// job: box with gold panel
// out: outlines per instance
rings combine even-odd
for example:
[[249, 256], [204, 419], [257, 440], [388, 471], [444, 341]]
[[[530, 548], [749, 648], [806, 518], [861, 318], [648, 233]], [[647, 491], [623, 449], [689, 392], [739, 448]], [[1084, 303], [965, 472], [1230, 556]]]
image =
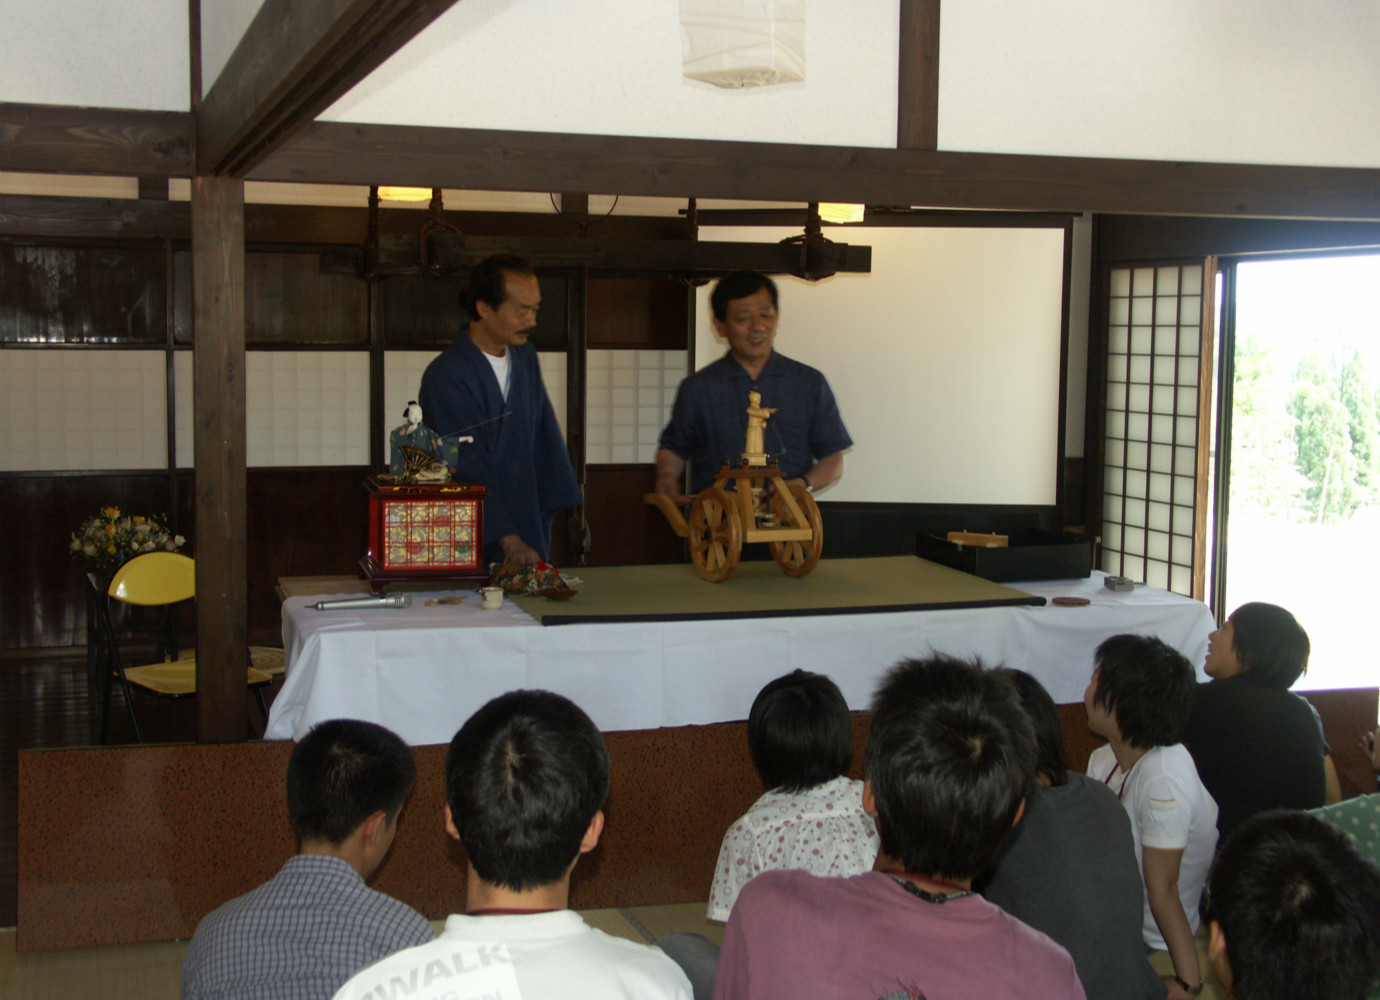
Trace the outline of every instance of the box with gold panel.
[[457, 483], [422, 484], [388, 483], [371, 476], [364, 485], [369, 497], [369, 550], [360, 565], [371, 581], [385, 582], [414, 579], [474, 581], [477, 585], [487, 583], [489, 578], [483, 555], [483, 502], [489, 493], [480, 485]]

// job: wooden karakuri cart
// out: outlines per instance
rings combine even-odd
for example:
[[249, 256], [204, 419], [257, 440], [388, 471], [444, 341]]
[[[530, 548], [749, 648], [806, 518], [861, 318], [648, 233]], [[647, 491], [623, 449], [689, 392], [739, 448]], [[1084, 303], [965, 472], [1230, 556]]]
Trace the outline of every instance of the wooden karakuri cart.
[[675, 498], [659, 493], [644, 494], [644, 501], [660, 509], [678, 536], [688, 538], [692, 561], [700, 575], [709, 582], [721, 582], [733, 575], [739, 563], [744, 543], [767, 543], [780, 570], [796, 578], [812, 572], [822, 555], [823, 531], [818, 507], [811, 493], [803, 486], [787, 486], [775, 458], [768, 460], [763, 450], [763, 427], [775, 409], [761, 408], [758, 392], [749, 393], [749, 423], [741, 467], [733, 469], [726, 460], [712, 485], [694, 497], [687, 522]]

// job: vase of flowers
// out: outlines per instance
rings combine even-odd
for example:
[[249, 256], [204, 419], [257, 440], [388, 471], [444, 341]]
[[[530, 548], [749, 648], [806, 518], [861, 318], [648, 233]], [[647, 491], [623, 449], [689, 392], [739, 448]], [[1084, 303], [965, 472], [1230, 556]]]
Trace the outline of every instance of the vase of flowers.
[[122, 563], [137, 555], [155, 551], [177, 551], [185, 542], [184, 536], [171, 533], [166, 525], [166, 518], [160, 515], [144, 516], [123, 514], [118, 507], [108, 506], [84, 522], [72, 536], [69, 548], [72, 556], [82, 564], [90, 585], [87, 591], [87, 654], [89, 680], [97, 686], [101, 667], [107, 656], [107, 643], [101, 627], [104, 594], [115, 572]]
[[89, 518], [71, 537], [70, 552], [95, 579], [108, 580], [122, 563], [137, 555], [155, 551], [177, 551], [185, 542], [184, 536], [172, 534], [167, 527], [165, 517], [160, 515], [144, 516], [123, 514], [117, 506], [104, 507], [96, 516]]

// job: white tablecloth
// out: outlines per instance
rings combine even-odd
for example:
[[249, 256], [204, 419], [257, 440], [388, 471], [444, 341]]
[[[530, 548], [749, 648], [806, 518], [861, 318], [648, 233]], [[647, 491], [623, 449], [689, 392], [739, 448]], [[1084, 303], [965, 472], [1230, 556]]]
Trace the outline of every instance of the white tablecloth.
[[1185, 653], [1200, 673], [1213, 620], [1205, 604], [1146, 586], [1124, 594], [1108, 591], [1097, 571], [1090, 580], [1015, 583], [1017, 588], [1043, 597], [1078, 596], [1092, 600], [1085, 607], [1021, 607], [697, 621], [542, 626], [510, 601], [501, 610], [483, 611], [472, 591], [462, 605], [423, 605], [438, 593], [415, 593], [413, 608], [320, 612], [308, 606], [336, 595], [296, 596], [283, 604], [283, 634], [288, 666], [284, 685], [272, 706], [266, 738], [298, 738], [317, 722], [340, 717], [370, 720], [390, 727], [412, 745], [447, 743], [469, 715], [490, 698], [517, 687], [544, 688], [564, 694], [582, 706], [605, 732], [743, 720], [762, 685], [795, 667], [834, 677], [853, 709], [866, 709], [878, 677], [899, 659], [932, 650], [1022, 669], [1040, 679], [1057, 703], [1081, 702], [1098, 642], [1122, 631], [1153, 634]]

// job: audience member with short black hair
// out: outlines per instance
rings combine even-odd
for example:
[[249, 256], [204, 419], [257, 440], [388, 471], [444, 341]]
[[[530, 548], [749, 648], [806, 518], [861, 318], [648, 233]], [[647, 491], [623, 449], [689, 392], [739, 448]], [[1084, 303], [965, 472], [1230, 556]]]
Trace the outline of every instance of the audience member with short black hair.
[[1340, 831], [1307, 813], [1281, 810], [1258, 814], [1242, 823], [1222, 847], [1210, 881], [1209, 955], [1218, 977], [1236, 1000], [1358, 1000], [1380, 980], [1380, 869], [1360, 855]]
[[434, 939], [430, 923], [412, 908], [364, 884], [391, 847], [400, 811], [417, 775], [412, 752], [397, 735], [377, 724], [354, 720], [331, 720], [315, 726], [293, 749], [287, 772], [288, 811], [301, 848], [268, 883], [218, 908], [201, 921], [189, 946], [182, 970], [183, 999], [326, 1000], [357, 970], [401, 949]]
[[971, 879], [986, 866], [1020, 814], [1034, 778], [1034, 735], [1009, 678], [975, 664], [939, 656], [903, 662], [886, 674], [874, 698], [872, 724], [866, 748], [864, 805], [876, 821], [882, 847], [874, 871], [847, 878], [825, 878], [801, 871], [768, 871], [744, 887], [729, 919], [714, 993], [721, 1000], [768, 998], [925, 996], [947, 1000], [995, 1000], [1034, 997], [1050, 1000], [1084, 997], [1072, 960], [1064, 949], [971, 891]]
[[[1308, 811], [1309, 814], [1333, 826], [1346, 836], [1360, 854], [1374, 864], [1380, 867], [1380, 794], [1361, 794], [1331, 805]], [[1368, 995], [1371, 1000], [1380, 1000], [1380, 981]]]
[[862, 807], [862, 782], [847, 777], [854, 753], [853, 723], [847, 704], [837, 685], [825, 675], [798, 670], [769, 682], [754, 699], [747, 722], [748, 749], [766, 792], [725, 832], [707, 907], [709, 920], [726, 921], [742, 886], [765, 870], [798, 868], [823, 876], [860, 874], [872, 868], [878, 846], [876, 827]]
[[1147, 961], [1142, 942], [1143, 888], [1129, 819], [1114, 793], [1101, 782], [1069, 770], [1062, 727], [1055, 703], [1037, 679], [1024, 672], [1009, 670], [1009, 676], [1034, 727], [1038, 756], [1035, 784], [1020, 822], [1007, 836], [992, 870], [976, 883], [985, 898], [1070, 950], [1088, 1000], [1163, 1000], [1167, 987]]
[[1197, 686], [1194, 670], [1182, 654], [1155, 637], [1120, 634], [1104, 641], [1095, 652], [1096, 667], [1084, 697], [1090, 730], [1110, 741], [1092, 753], [1086, 773], [1115, 791], [1130, 818], [1137, 856], [1146, 890], [1142, 929], [1144, 943], [1153, 950], [1169, 952], [1175, 973], [1165, 979], [1171, 1000], [1198, 995], [1203, 983], [1194, 941], [1199, 915], [1199, 901], [1217, 843], [1217, 806], [1198, 776], [1191, 756], [1180, 742]]
[[1205, 668], [1212, 681], [1199, 687], [1183, 739], [1203, 782], [1219, 806], [1218, 830], [1222, 839], [1251, 814], [1273, 808], [1315, 809], [1337, 798], [1329, 795], [1330, 757], [1316, 712], [1310, 704], [1289, 689], [1306, 670], [1310, 649], [1309, 637], [1293, 615], [1280, 606], [1251, 602], [1238, 608], [1210, 638]]
[[603, 934], [567, 908], [571, 873], [580, 857], [595, 849], [604, 826], [603, 805], [608, 795], [610, 763], [602, 735], [589, 717], [570, 700], [547, 691], [520, 690], [497, 697], [479, 709], [458, 731], [447, 751], [445, 829], [464, 846], [468, 862], [464, 915], [452, 914], [435, 942], [399, 953], [359, 973], [337, 994], [338, 1000], [394, 995], [390, 983], [406, 982], [408, 1000], [438, 1000], [443, 997], [520, 996], [529, 1000], [599, 998], [690, 998], [690, 987], [679, 967], [658, 949]]

